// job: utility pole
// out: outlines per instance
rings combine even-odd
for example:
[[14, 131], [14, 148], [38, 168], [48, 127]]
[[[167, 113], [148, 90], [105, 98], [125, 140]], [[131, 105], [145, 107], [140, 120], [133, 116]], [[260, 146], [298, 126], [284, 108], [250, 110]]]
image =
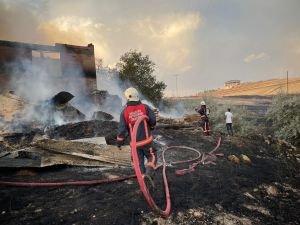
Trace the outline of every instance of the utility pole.
[[178, 97], [178, 74], [175, 74], [176, 82], [176, 97]]
[[287, 72], [287, 95], [288, 93], [288, 70]]

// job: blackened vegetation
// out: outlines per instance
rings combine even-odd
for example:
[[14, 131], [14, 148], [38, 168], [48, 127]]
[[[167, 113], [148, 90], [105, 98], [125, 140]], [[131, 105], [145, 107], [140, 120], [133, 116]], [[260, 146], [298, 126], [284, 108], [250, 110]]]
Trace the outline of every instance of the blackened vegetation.
[[106, 140], [107, 144], [114, 144], [117, 134], [117, 129], [118, 123], [114, 121], [108, 121], [92, 120], [90, 121], [86, 121], [74, 123], [71, 123], [56, 127], [52, 128], [49, 132], [50, 136], [50, 138], [57, 139], [64, 138], [62, 139], [70, 140], [84, 138], [95, 137], [100, 136], [104, 136]]
[[[123, 224], [245, 224], [299, 224], [300, 213], [299, 188], [299, 150], [286, 143], [263, 138], [261, 135], [250, 137], [224, 137], [220, 149], [226, 156], [218, 159], [215, 165], [198, 166], [194, 172], [181, 176], [175, 174], [175, 168], [168, 168], [167, 172], [172, 202], [172, 214], [166, 219], [160, 217], [150, 210], [140, 191], [136, 180], [107, 184], [84, 186], [48, 187], [14, 187], [0, 186], [0, 218], [1, 224]], [[130, 168], [118, 168], [105, 170], [68, 167], [56, 167], [45, 169], [37, 169], [29, 176], [17, 176], [17, 170], [0, 170], [0, 179], [32, 182], [88, 180], [105, 178], [115, 175], [124, 176], [135, 172]], [[183, 129], [174, 130], [161, 128], [155, 131], [155, 148], [160, 151], [167, 146], [174, 145], [184, 145], [198, 149], [203, 153], [215, 148], [218, 136], [213, 136], [204, 137], [199, 130]], [[117, 122], [91, 121], [71, 124], [54, 128], [52, 138], [74, 139], [99, 135], [112, 136], [116, 135]], [[157, 188], [151, 191], [159, 206], [165, 208], [165, 202], [160, 169], [154, 177]], [[227, 160], [227, 156], [232, 154], [238, 155], [245, 154], [251, 159], [252, 164], [235, 164]], [[186, 159], [195, 155], [178, 150], [167, 154], [167, 162]], [[114, 139], [107, 138], [108, 142]]]
[[[60, 139], [71, 140], [84, 138], [97, 137], [105, 137], [107, 144], [115, 144], [115, 140], [117, 135], [117, 129], [118, 123], [115, 121], [110, 121], [93, 120], [89, 121], [85, 121], [74, 123], [70, 123], [59, 126], [54, 126], [49, 128], [46, 133], [49, 135], [49, 138], [56, 139]], [[44, 131], [37, 129], [33, 129], [29, 132], [17, 133], [11, 133], [3, 134], [3, 141], [9, 145], [16, 145], [19, 147], [26, 146], [33, 142], [35, 137], [38, 136], [44, 135]]]

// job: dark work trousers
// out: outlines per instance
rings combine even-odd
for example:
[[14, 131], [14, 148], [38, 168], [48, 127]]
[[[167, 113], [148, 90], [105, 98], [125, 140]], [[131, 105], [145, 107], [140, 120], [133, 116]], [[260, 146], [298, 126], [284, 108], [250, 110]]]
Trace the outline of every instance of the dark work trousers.
[[205, 135], [209, 135], [210, 133], [209, 122], [208, 117], [202, 117], [201, 120], [201, 124], [203, 131]]
[[232, 124], [233, 123], [226, 123], [226, 127], [228, 132], [228, 135], [232, 135], [233, 137]]
[[157, 157], [156, 156], [156, 152], [153, 148], [145, 146], [142, 146], [137, 148], [137, 152], [139, 160], [139, 166], [142, 174], [145, 174], [146, 172], [145, 161], [145, 157], [146, 157], [148, 162], [153, 162], [155, 166], [156, 165], [156, 161]]

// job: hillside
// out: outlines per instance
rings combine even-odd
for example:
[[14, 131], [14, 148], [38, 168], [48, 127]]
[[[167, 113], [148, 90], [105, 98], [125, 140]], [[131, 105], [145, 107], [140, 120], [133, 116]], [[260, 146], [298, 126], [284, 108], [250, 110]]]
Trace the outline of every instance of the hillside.
[[[239, 86], [233, 87], [229, 89], [220, 89], [211, 93], [212, 95], [219, 96], [234, 96], [249, 95], [256, 96], [254, 95], [260, 96], [264, 96], [275, 95], [281, 93], [286, 93], [287, 91], [287, 83], [286, 79], [274, 79], [270, 80], [253, 82], [241, 83]], [[290, 78], [288, 82], [288, 92], [289, 94], [293, 94], [300, 93], [300, 79], [299, 77], [297, 78]]]

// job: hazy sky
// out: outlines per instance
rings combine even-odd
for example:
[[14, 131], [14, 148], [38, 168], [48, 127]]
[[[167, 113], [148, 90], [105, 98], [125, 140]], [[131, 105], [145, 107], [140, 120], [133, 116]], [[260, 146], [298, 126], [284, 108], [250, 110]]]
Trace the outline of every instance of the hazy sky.
[[156, 75], [158, 80], [163, 80], [168, 86], [166, 93], [171, 96], [175, 94], [176, 75], [178, 75], [178, 91], [181, 95], [194, 93], [198, 91], [222, 87], [225, 81], [233, 79], [239, 79], [243, 82], [285, 77], [287, 69], [290, 76], [300, 76], [300, 0], [149, 0], [36, 0], [0, 0], [0, 39], [16, 41], [48, 44], [61, 43], [84, 45], [91, 43], [95, 44], [96, 56], [103, 58], [105, 65], [114, 65], [119, 59], [122, 54], [132, 49], [136, 49], [149, 56], [156, 64]]

